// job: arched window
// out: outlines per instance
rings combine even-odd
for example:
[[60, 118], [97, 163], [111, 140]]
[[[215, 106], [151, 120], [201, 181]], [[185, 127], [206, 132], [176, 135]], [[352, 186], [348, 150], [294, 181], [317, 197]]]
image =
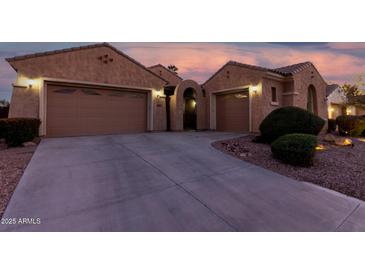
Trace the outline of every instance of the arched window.
[[317, 107], [316, 92], [315, 87], [312, 85], [311, 84], [308, 88], [307, 101], [307, 110], [312, 113], [317, 114]]

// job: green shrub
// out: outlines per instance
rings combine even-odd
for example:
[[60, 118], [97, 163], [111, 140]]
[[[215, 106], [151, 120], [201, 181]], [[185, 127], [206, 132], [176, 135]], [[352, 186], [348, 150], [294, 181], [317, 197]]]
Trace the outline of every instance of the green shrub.
[[38, 132], [40, 124], [40, 120], [31, 118], [8, 118], [6, 119], [0, 119], [0, 139], [4, 138], [6, 142], [10, 146], [18, 146], [25, 142], [33, 140], [34, 138], [38, 136]]
[[354, 130], [353, 129], [350, 133], [350, 136], [355, 137], [365, 136], [365, 119], [359, 117], [356, 122]]
[[336, 120], [337, 126], [338, 124], [339, 134], [342, 136], [347, 136], [358, 137], [363, 135], [365, 130], [365, 119], [361, 116], [347, 115], [337, 116]]
[[334, 132], [336, 131], [337, 123], [336, 125], [336, 120], [334, 119], [328, 119], [328, 131], [329, 133]]
[[338, 126], [339, 135], [344, 136], [350, 135], [350, 132], [354, 130], [356, 125], [356, 120], [357, 122], [358, 117], [353, 115], [341, 115], [336, 118], [336, 123]]
[[292, 165], [299, 166], [310, 166], [313, 164], [313, 160], [315, 153], [315, 149], [317, 144], [317, 140], [316, 136], [308, 134], [288, 134], [278, 138], [278, 139], [271, 144], [271, 150], [274, 157], [282, 161]]
[[317, 116], [312, 113], [300, 108], [290, 106], [286, 107], [279, 108], [273, 111], [264, 119], [260, 125], [260, 131], [263, 137], [267, 142], [271, 142], [275, 140], [281, 136], [292, 133], [300, 133], [307, 134], [318, 135], [322, 129], [325, 123], [323, 119]]

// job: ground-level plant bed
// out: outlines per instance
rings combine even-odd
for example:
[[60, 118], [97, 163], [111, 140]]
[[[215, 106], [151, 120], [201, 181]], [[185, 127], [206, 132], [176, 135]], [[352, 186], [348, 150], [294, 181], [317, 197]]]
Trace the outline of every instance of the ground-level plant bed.
[[2, 216], [11, 197], [23, 173], [33, 154], [36, 149], [35, 145], [25, 147], [21, 147], [4, 149], [0, 150], [0, 217]]
[[324, 144], [324, 149], [318, 150], [315, 155], [313, 166], [309, 167], [301, 167], [288, 165], [273, 158], [269, 144], [257, 143], [252, 142], [253, 136], [246, 136], [233, 139], [214, 142], [213, 147], [246, 161], [300, 181], [305, 181], [314, 183], [322, 186], [360, 199], [365, 200], [365, 142], [360, 139], [353, 139], [354, 146], [338, 146], [323, 142], [319, 136], [320, 144]]

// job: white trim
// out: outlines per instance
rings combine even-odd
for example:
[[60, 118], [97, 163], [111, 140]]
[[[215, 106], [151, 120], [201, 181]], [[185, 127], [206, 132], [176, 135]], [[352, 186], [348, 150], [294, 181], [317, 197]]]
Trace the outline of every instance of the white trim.
[[82, 81], [65, 79], [55, 78], [50, 78], [44, 77], [46, 78], [42, 78], [43, 81], [50, 82], [70, 83], [71, 84], [81, 84], [97, 86], [102, 86], [114, 88], [119, 88], [132, 89], [141, 90], [150, 91], [154, 88], [142, 87], [137, 86], [119, 85], [111, 84], [96, 82]]
[[40, 83], [39, 100], [39, 118], [41, 121], [41, 123], [39, 131], [39, 135], [42, 136], [46, 135], [46, 114], [47, 100], [45, 88], [45, 82], [42, 78]]
[[210, 97], [210, 129], [215, 130], [216, 130], [216, 94], [212, 93]]
[[28, 86], [24, 85], [17, 84], [13, 83], [12, 86], [12, 87], [21, 88], [28, 88]]
[[95, 82], [79, 81], [70, 80], [66, 79], [52, 78], [41, 78], [40, 80], [39, 105], [39, 119], [41, 120], [41, 124], [39, 132], [40, 136], [45, 136], [47, 133], [47, 84], [52, 83], [56, 84], [59, 83], [60, 85], [65, 84], [76, 84], [92, 86], [105, 87], [125, 89], [129, 89], [145, 91], [147, 92], [147, 126], [146, 131], [153, 131], [153, 99], [152, 92], [153, 88], [140, 87], [132, 86], [121, 85], [107, 84]]
[[282, 94], [283, 96], [294, 95], [299, 95], [299, 93], [297, 92], [283, 92]]

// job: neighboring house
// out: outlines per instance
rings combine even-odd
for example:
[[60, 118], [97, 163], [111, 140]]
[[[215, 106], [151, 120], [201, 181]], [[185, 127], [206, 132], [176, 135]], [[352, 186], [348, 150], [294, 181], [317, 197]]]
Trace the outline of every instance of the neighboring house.
[[341, 115], [365, 115], [365, 101], [362, 105], [361, 101], [365, 99], [365, 96], [355, 96], [353, 100], [348, 100], [341, 86], [336, 84], [328, 85], [326, 90], [327, 100], [328, 115], [329, 119], [335, 119]]
[[332, 84], [327, 86], [326, 91], [327, 100], [328, 118], [331, 119], [336, 119], [338, 116], [347, 114], [347, 111], [350, 112], [352, 108], [347, 109], [347, 99], [345, 94], [343, 90], [339, 85], [335, 84]]
[[308, 62], [275, 69], [271, 69], [248, 65], [230, 61], [221, 68], [201, 86], [193, 80], [183, 80], [175, 73], [160, 65], [147, 68], [107, 43], [93, 45], [21, 56], [6, 59], [17, 72], [17, 78], [14, 82], [9, 117], [36, 117], [41, 119], [40, 135], [51, 137], [127, 133], [155, 131], [194, 129], [202, 130], [206, 129], [243, 132], [257, 132], [262, 119], [273, 110], [282, 106], [297, 106], [312, 111], [327, 120], [326, 89], [327, 85], [312, 63]]
[[353, 106], [354, 109], [355, 107], [355, 114], [361, 116], [361, 115], [365, 115], [365, 95], [359, 95], [350, 99], [349, 101]]

